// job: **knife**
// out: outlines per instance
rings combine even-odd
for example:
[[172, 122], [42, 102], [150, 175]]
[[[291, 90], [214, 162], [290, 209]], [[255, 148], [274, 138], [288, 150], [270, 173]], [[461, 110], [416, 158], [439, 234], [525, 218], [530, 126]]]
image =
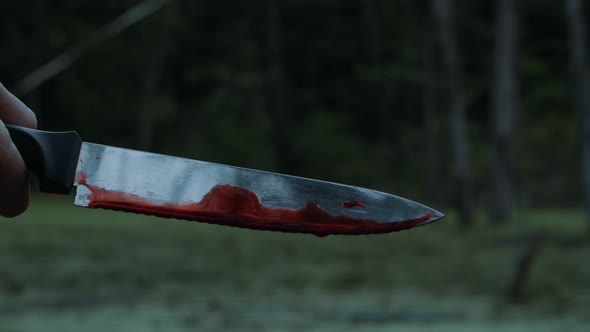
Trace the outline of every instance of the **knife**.
[[429, 207], [401, 197], [370, 189], [262, 171], [85, 142], [80, 137], [75, 131], [55, 132], [37, 130], [6, 124], [13, 141], [18, 149], [28, 169], [37, 176], [41, 192], [69, 194], [73, 186], [77, 188], [73, 205], [88, 208], [101, 208], [253, 229], [278, 231], [294, 233], [310, 233], [320, 236], [335, 234], [348, 234], [352, 235], [394, 232], [428, 224], [443, 218], [443, 214]]

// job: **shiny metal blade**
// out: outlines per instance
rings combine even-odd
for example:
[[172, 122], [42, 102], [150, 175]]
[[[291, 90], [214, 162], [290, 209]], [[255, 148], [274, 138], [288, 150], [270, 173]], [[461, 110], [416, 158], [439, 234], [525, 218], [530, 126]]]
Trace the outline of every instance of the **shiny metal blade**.
[[249, 228], [304, 233], [314, 233], [320, 235], [382, 233], [405, 229], [430, 223], [442, 218], [443, 214], [426, 206], [401, 197], [369, 189], [255, 170], [89, 143], [83, 143], [76, 172], [76, 193], [74, 205], [85, 207], [107, 208]]

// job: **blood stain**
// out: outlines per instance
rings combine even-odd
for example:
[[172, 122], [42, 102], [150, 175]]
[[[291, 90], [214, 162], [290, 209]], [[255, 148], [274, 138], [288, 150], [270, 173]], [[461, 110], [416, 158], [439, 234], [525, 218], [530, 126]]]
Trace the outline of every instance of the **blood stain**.
[[343, 203], [338, 204], [343, 208], [350, 209], [350, 208], [357, 207], [366, 209], [367, 208], [361, 201], [352, 199], [348, 201]]
[[[295, 233], [309, 233], [322, 237], [332, 234], [346, 234], [353, 235], [394, 232], [412, 228], [429, 221], [434, 216], [429, 211], [419, 218], [387, 222], [383, 222], [344, 215], [333, 215], [324, 210], [315, 202], [309, 202], [302, 209], [267, 208], [263, 205], [255, 193], [244, 188], [227, 184], [214, 186], [199, 202], [191, 203], [162, 203], [154, 202], [133, 194], [105, 189], [87, 183], [88, 176], [81, 171], [76, 174], [76, 183], [85, 186], [90, 190], [88, 207], [95, 208], [101, 208], [154, 215], [162, 217], [191, 220], [223, 225], [262, 230], [268, 230]], [[366, 208], [360, 201], [352, 200], [341, 205], [346, 208], [355, 207]]]

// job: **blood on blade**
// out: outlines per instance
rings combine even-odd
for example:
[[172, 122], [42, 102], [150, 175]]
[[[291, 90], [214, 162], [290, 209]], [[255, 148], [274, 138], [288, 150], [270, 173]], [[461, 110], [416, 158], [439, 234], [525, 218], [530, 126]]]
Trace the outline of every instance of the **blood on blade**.
[[348, 201], [340, 204], [341, 207], [348, 209], [355, 207], [363, 208], [365, 209], [367, 208], [361, 201], [352, 199]]
[[[154, 202], [136, 195], [123, 192], [109, 190], [87, 183], [88, 176], [80, 171], [76, 176], [76, 184], [87, 187], [90, 192], [88, 196], [88, 207], [95, 208], [102, 208], [154, 215], [164, 217], [182, 219], [261, 230], [269, 230], [296, 233], [309, 233], [321, 236], [333, 234], [349, 234], [353, 235], [395, 232], [415, 227], [429, 221], [434, 216], [429, 211], [419, 218], [389, 222], [379, 222], [374, 220], [351, 217], [343, 214], [333, 215], [324, 210], [315, 202], [308, 202], [304, 208], [295, 209], [268, 208], [263, 205], [256, 193], [241, 187], [226, 184], [213, 187], [199, 202], [178, 204], [174, 203], [162, 203]], [[345, 208], [355, 207], [366, 208], [361, 202], [353, 200], [340, 205]]]

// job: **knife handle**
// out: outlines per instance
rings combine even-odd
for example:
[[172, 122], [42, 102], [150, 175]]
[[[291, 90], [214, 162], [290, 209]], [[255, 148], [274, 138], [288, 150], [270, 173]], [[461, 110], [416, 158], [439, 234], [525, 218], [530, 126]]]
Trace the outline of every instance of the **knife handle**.
[[35, 174], [38, 179], [40, 191], [48, 193], [67, 194], [70, 192], [73, 185], [74, 177], [82, 141], [80, 137], [75, 131], [59, 132], [53, 132], [37, 130], [14, 125], [6, 125], [12, 140], [16, 146], [22, 157], [28, 170]]

